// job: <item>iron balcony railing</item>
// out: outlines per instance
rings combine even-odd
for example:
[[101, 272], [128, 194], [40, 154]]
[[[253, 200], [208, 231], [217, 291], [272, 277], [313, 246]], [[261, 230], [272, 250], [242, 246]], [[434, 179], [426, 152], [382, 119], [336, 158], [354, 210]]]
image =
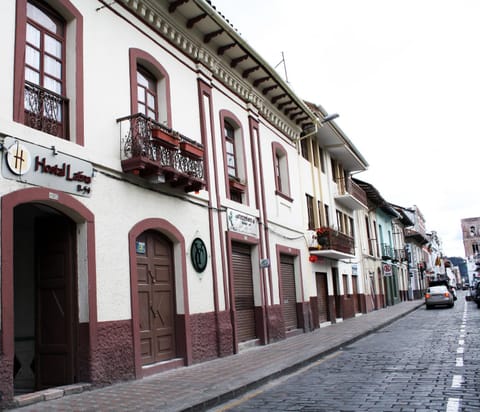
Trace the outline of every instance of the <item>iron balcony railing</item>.
[[56, 93], [33, 83], [26, 81], [24, 95], [24, 121], [25, 125], [52, 135], [67, 139], [68, 137], [68, 99]]
[[314, 250], [316, 248], [320, 250], [334, 250], [352, 255], [354, 255], [355, 251], [354, 238], [331, 228], [323, 227], [316, 230], [316, 242], [311, 246]]
[[346, 178], [338, 178], [336, 179], [338, 190], [338, 195], [346, 195], [348, 194], [352, 196], [364, 205], [367, 205], [367, 197], [365, 191], [357, 184], [350, 178], [344, 179]]
[[388, 244], [383, 243], [381, 244], [381, 248], [382, 254], [381, 252], [382, 258], [383, 259], [393, 259], [394, 255], [394, 252], [392, 247]]
[[121, 134], [121, 151], [120, 155], [124, 171], [138, 175], [142, 177], [163, 176], [166, 182], [176, 187], [183, 186], [186, 191], [198, 190], [204, 186], [204, 174], [203, 145], [139, 113], [134, 115], [124, 117], [117, 120], [120, 124]]

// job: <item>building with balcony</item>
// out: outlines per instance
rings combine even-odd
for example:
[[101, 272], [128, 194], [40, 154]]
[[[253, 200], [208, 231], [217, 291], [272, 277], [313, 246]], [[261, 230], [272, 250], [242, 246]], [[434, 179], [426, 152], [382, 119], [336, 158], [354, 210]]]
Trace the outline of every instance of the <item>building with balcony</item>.
[[[208, 1], [86, 0], [7, 0], [0, 5], [3, 75], [0, 81], [2, 163], [1, 194], [1, 269], [0, 392], [5, 405], [17, 394], [79, 382], [102, 384], [142, 377], [164, 370], [232, 355], [252, 345], [264, 345], [364, 311], [366, 289], [361, 277], [353, 211], [366, 207], [364, 194], [350, 179], [351, 173], [367, 168], [365, 160], [322, 108], [308, 104], [294, 94], [286, 82], [252, 49]], [[317, 232], [325, 226], [326, 237]]]
[[306, 103], [319, 120], [317, 124], [305, 130], [298, 140], [298, 146], [301, 157], [299, 163], [302, 188], [305, 197], [306, 211], [305, 219], [307, 244], [309, 249], [311, 266], [310, 273], [316, 287], [309, 290], [313, 327], [343, 320], [366, 311], [366, 296], [370, 291], [366, 289], [361, 266], [361, 256], [358, 251], [358, 243], [355, 210], [368, 208], [364, 191], [353, 182], [351, 177], [352, 173], [366, 170], [368, 163], [334, 121], [324, 120], [330, 118], [323, 107], [310, 103]]

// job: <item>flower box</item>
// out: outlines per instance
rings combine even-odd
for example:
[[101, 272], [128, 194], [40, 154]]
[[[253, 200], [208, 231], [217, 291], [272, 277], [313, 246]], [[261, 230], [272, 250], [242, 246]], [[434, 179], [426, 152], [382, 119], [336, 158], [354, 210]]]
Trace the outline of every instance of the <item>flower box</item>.
[[246, 185], [243, 183], [234, 178], [230, 177], [229, 181], [229, 185], [231, 190], [235, 190], [237, 192], [241, 192], [241, 193], [245, 192], [246, 188]]
[[199, 159], [203, 157], [204, 152], [203, 148], [193, 143], [192, 143], [185, 141], [181, 141], [180, 144], [180, 150], [182, 154], [188, 157], [193, 158]]
[[152, 137], [153, 139], [157, 139], [158, 144], [171, 148], [178, 148], [179, 144], [180, 141], [178, 137], [162, 129], [158, 128], [152, 128]]

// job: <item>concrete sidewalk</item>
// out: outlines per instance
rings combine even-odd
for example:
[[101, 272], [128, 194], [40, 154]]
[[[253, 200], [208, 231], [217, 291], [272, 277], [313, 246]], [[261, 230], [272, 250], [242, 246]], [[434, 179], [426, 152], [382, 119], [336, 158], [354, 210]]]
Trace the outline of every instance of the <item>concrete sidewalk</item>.
[[[404, 302], [313, 331], [288, 338], [279, 342], [244, 350], [237, 354], [191, 366], [165, 372], [139, 380], [120, 383], [99, 389], [89, 390], [89, 385], [75, 385], [62, 389], [54, 389], [33, 394], [16, 397], [17, 406], [28, 405], [17, 409], [23, 411], [189, 411], [204, 410], [238, 396], [271, 380], [292, 372], [373, 332], [418, 308], [423, 304], [423, 300]], [[75, 390], [82, 393], [74, 394]]]

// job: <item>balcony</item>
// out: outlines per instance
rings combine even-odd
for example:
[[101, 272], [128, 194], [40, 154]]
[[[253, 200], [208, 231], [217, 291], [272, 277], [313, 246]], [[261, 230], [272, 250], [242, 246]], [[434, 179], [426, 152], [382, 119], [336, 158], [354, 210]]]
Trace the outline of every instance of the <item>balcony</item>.
[[381, 245], [381, 255], [383, 260], [393, 260], [394, 256], [394, 251], [392, 247], [389, 244], [383, 243]]
[[394, 255], [393, 260], [398, 262], [402, 262], [406, 261], [406, 251], [403, 249], [395, 249], [394, 251]]
[[337, 186], [337, 193], [335, 197], [336, 202], [347, 208], [351, 210], [366, 209], [367, 207], [367, 197], [365, 191], [358, 185], [349, 178], [341, 178], [336, 180]]
[[68, 139], [68, 99], [36, 84], [26, 81], [24, 95], [24, 124], [27, 126], [61, 138]]
[[152, 184], [167, 184], [175, 188], [182, 188], [185, 192], [198, 191], [205, 186], [204, 175], [203, 146], [196, 142], [180, 134], [141, 114], [137, 114], [116, 120], [120, 123], [121, 135], [121, 163], [123, 171], [143, 178]]
[[310, 254], [337, 260], [344, 259], [349, 259], [355, 257], [354, 238], [340, 232], [331, 228], [322, 227], [314, 231], [307, 231], [307, 237]]

